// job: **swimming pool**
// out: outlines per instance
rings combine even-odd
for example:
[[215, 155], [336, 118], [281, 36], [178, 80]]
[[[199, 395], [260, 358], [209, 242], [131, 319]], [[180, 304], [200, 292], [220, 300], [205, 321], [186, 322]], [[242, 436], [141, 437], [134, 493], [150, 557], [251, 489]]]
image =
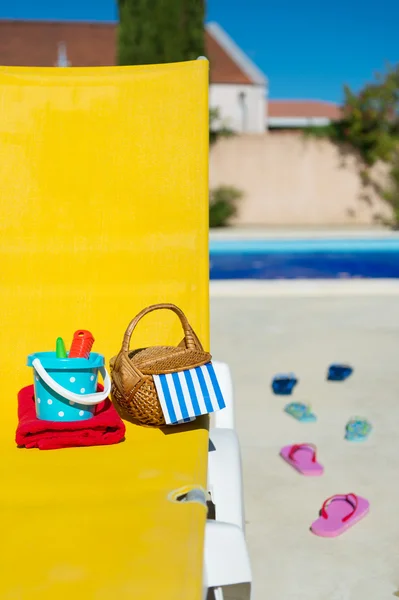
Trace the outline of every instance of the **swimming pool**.
[[367, 238], [353, 239], [310, 239], [236, 240], [210, 240], [210, 279], [326, 279], [349, 278], [399, 278], [399, 236], [376, 239]]

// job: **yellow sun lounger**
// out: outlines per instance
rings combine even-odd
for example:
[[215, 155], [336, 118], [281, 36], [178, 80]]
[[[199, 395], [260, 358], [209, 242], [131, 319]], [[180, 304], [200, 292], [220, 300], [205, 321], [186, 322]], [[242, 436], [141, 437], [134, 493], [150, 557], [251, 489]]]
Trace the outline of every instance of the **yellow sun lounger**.
[[[126, 324], [144, 305], [166, 301], [181, 305], [207, 349], [209, 342], [207, 187], [208, 117], [208, 66], [206, 60], [189, 63], [129, 68], [73, 69], [0, 68], [0, 155], [1, 255], [0, 302], [2, 318], [0, 344], [3, 402], [0, 430], [1, 474], [0, 516], [1, 520], [0, 600], [147, 600], [194, 600], [207, 597], [208, 587], [214, 598], [243, 597], [250, 596], [251, 571], [245, 542], [239, 445], [234, 428], [234, 408], [230, 374], [226, 364], [214, 362], [228, 407], [213, 418], [214, 427], [208, 435], [208, 419], [203, 418], [170, 433], [127, 424], [126, 441], [118, 446], [47, 451], [17, 449], [14, 440], [17, 390], [31, 382], [31, 374], [25, 364], [28, 353], [52, 349], [57, 335], [66, 339], [80, 326], [95, 332], [96, 348], [109, 358], [118, 351]], [[167, 313], [153, 313], [139, 326], [134, 345], [177, 342], [181, 339], [180, 324]], [[205, 490], [211, 493], [215, 513], [206, 515]]]
[[[6, 600], [198, 600], [203, 597], [203, 565], [206, 510], [203, 502], [176, 502], [176, 494], [207, 486], [208, 422], [205, 418], [168, 435], [159, 430], [127, 425], [126, 442], [116, 446], [47, 451], [17, 449], [14, 442], [17, 390], [31, 382], [31, 370], [25, 366], [28, 353], [53, 349], [57, 335], [67, 340], [79, 326], [94, 332], [97, 350], [109, 358], [119, 350], [127, 322], [145, 305], [167, 301], [181, 306], [207, 349], [209, 342], [207, 183], [208, 127], [208, 62], [201, 60], [180, 64], [138, 67], [86, 69], [0, 68], [0, 136], [1, 276], [0, 280], [2, 405], [0, 430], [1, 480], [0, 510], [1, 524], [0, 598]], [[181, 336], [178, 320], [164, 311], [149, 316], [138, 329], [135, 345], [157, 343], [177, 343]]]

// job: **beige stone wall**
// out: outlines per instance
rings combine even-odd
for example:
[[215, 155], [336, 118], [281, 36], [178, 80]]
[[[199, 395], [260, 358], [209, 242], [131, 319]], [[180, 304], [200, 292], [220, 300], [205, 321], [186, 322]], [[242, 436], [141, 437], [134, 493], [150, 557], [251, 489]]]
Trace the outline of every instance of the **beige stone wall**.
[[379, 199], [375, 191], [371, 187], [363, 188], [354, 156], [345, 154], [329, 141], [305, 137], [297, 133], [265, 133], [265, 135], [243, 135], [219, 141], [211, 150], [210, 165], [210, 186], [233, 185], [243, 190], [245, 197], [241, 202], [237, 224], [244, 225], [361, 225], [377, 223], [381, 218], [388, 219], [391, 213], [388, 205]]

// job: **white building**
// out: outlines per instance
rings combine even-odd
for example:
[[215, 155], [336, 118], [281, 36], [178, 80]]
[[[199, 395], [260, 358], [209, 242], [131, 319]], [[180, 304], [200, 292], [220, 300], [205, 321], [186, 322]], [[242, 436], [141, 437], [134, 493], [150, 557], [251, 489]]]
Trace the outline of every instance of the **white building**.
[[206, 45], [207, 57], [210, 62], [210, 108], [218, 109], [222, 124], [240, 133], [264, 133], [267, 110], [268, 82], [266, 77], [250, 59], [217, 23], [209, 23], [206, 27]]
[[271, 131], [282, 130], [293, 131], [312, 126], [322, 126], [341, 118], [341, 108], [336, 104], [319, 100], [270, 100], [268, 96], [269, 88], [268, 79], [217, 23], [211, 23], [206, 26], [206, 46], [207, 56], [210, 62], [210, 108], [218, 109], [220, 114], [220, 123], [239, 133], [263, 133], [267, 130]]

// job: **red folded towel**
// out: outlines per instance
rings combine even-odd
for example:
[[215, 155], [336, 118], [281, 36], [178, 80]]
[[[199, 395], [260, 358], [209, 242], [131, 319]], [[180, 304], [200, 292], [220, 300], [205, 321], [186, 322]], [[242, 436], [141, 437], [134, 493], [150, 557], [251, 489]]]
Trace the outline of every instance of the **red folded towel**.
[[108, 445], [119, 443], [124, 439], [125, 427], [115, 408], [109, 399], [96, 406], [95, 416], [87, 420], [76, 422], [58, 422], [39, 420], [36, 416], [33, 385], [20, 390], [18, 394], [18, 418], [19, 422], [16, 433], [16, 442], [19, 447], [46, 449], [55, 449], [71, 447], [87, 446]]

